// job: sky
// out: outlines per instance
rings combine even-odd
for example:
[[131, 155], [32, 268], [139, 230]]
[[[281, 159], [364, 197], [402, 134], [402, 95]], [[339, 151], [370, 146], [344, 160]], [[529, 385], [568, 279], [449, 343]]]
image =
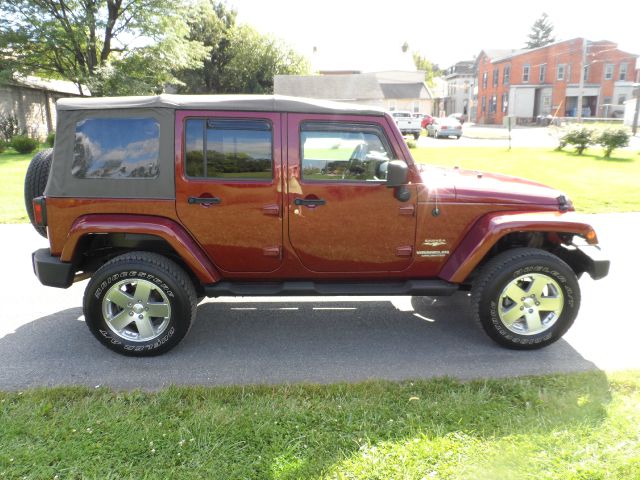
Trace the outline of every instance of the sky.
[[[311, 60], [316, 69], [348, 69], [370, 71], [397, 69], [406, 64], [407, 58], [402, 59], [401, 46], [407, 41], [410, 51], [418, 52], [442, 68], [446, 68], [461, 60], [471, 60], [483, 49], [517, 49], [523, 47], [534, 21], [545, 11], [550, 17], [558, 41], [582, 36], [590, 40], [608, 40], [618, 43], [621, 50], [640, 55], [640, 0], [611, 0], [606, 2], [591, 0], [538, 0], [534, 1], [502, 0], [406, 0], [402, 1], [360, 0], [227, 0], [228, 5], [238, 10], [238, 21], [251, 25], [262, 33], [270, 33], [280, 38]], [[313, 55], [314, 46], [318, 52]]]

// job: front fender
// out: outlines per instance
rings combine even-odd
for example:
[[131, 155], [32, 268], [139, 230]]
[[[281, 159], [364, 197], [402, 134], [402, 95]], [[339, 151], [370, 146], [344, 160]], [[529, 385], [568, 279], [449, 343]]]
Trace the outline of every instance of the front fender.
[[86, 234], [129, 233], [153, 235], [164, 239], [175, 251], [203, 284], [217, 283], [222, 277], [200, 247], [193, 239], [178, 223], [166, 218], [155, 216], [119, 214], [93, 214], [80, 217], [72, 224], [59, 259], [64, 262], [71, 262], [73, 258], [80, 239]]
[[571, 233], [583, 236], [592, 244], [597, 244], [597, 238], [593, 229], [590, 225], [580, 221], [577, 215], [573, 213], [547, 212], [523, 213], [509, 213], [500, 212], [485, 215], [476, 222], [444, 265], [439, 274], [441, 279], [454, 283], [462, 283], [484, 258], [489, 251], [501, 238], [510, 233], [517, 232], [544, 232]]

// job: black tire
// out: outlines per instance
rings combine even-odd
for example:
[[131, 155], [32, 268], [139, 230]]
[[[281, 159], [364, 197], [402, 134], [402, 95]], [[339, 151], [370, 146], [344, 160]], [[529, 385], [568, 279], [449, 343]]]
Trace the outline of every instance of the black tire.
[[417, 140], [419, 139], [421, 134], [418, 132], [417, 132], [413, 134], [414, 139]]
[[486, 333], [496, 342], [509, 348], [522, 350], [542, 348], [560, 339], [573, 323], [578, 312], [580, 303], [580, 290], [577, 278], [572, 269], [561, 259], [545, 251], [531, 248], [518, 248], [501, 253], [489, 261], [483, 268], [473, 286], [472, 299], [477, 318]]
[[24, 194], [25, 206], [31, 223], [39, 234], [47, 239], [47, 234], [46, 227], [36, 225], [34, 216], [32, 200], [43, 195], [48, 180], [53, 154], [53, 149], [49, 148], [38, 152], [32, 159], [30, 163], [25, 177], [24, 188]]
[[[161, 255], [147, 252], [130, 252], [117, 257], [103, 265], [93, 276], [86, 288], [83, 302], [85, 321], [90, 330], [99, 341], [112, 350], [128, 356], [153, 356], [167, 352], [179, 343], [188, 332], [196, 314], [196, 293], [192, 282], [189, 277], [176, 263]], [[106, 320], [105, 315], [111, 316], [112, 323], [123, 325], [120, 332]], [[140, 285], [147, 293], [143, 293], [142, 298], [134, 298]], [[148, 336], [144, 336], [144, 328], [148, 328]], [[151, 316], [154, 309], [158, 316]]]

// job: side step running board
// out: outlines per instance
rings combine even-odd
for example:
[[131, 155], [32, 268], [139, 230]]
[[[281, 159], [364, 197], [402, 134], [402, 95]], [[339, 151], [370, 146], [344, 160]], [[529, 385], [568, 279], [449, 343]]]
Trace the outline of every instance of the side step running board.
[[424, 296], [446, 296], [451, 295], [459, 289], [458, 285], [441, 280], [429, 279], [431, 280], [410, 280], [402, 282], [329, 282], [295, 281], [273, 282], [231, 282], [223, 281], [215, 284], [203, 286], [207, 297], [230, 296], [271, 296], [324, 295], [328, 296], [337, 295], [379, 295], [384, 296], [401, 295]]

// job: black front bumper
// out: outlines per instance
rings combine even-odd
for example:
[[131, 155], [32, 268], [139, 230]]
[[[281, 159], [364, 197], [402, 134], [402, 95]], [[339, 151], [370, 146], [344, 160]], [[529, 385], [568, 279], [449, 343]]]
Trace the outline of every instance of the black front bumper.
[[601, 248], [596, 245], [581, 245], [576, 248], [576, 259], [582, 270], [588, 273], [595, 280], [601, 279], [608, 275], [610, 266], [610, 261], [603, 253]]
[[43, 248], [32, 253], [32, 261], [35, 274], [43, 285], [48, 286], [62, 288], [67, 288], [73, 284], [75, 273], [74, 263], [64, 262], [60, 261], [59, 257], [52, 256], [49, 248]]

